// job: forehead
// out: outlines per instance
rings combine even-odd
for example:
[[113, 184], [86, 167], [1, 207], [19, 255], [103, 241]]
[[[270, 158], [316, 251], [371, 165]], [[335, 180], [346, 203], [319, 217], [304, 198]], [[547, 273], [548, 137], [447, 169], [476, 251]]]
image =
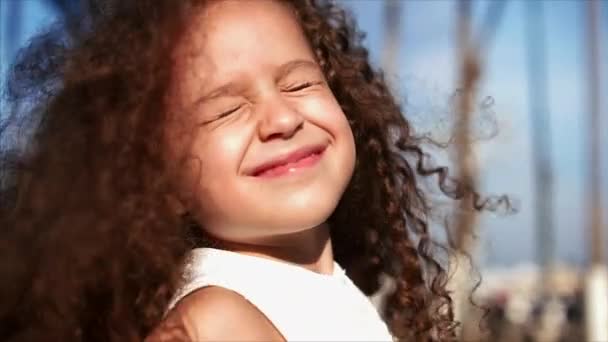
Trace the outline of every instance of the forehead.
[[310, 59], [314, 61], [314, 56], [293, 11], [289, 5], [278, 1], [264, 0], [227, 0], [225, 1], [212, 1], [193, 18], [182, 41], [177, 48], [179, 58], [177, 64], [188, 71], [184, 74], [196, 75], [199, 79], [203, 77], [206, 82], [219, 81], [237, 74], [252, 74], [284, 63], [294, 59]]

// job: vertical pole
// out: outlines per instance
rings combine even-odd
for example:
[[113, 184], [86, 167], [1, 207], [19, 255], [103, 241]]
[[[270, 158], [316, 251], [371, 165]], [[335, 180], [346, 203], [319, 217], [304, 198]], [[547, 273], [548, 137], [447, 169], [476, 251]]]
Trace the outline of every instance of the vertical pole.
[[459, 95], [457, 104], [454, 137], [456, 168], [461, 185], [465, 191], [465, 195], [461, 200], [454, 216], [455, 226], [454, 243], [456, 251], [456, 256], [452, 263], [456, 268], [453, 276], [450, 280], [450, 289], [453, 293], [454, 312], [456, 321], [461, 322], [460, 339], [464, 341], [483, 339], [478, 320], [482, 318], [482, 313], [475, 310], [470, 301], [470, 295], [472, 290], [470, 258], [474, 258], [476, 248], [473, 238], [478, 221], [476, 211], [472, 206], [476, 204], [475, 194], [478, 190], [479, 167], [473, 148], [473, 142], [471, 129], [478, 83], [482, 75], [483, 57], [488, 48], [497, 29], [505, 7], [506, 1], [488, 3], [488, 8], [484, 17], [484, 24], [474, 40], [471, 27], [472, 19], [472, 0], [458, 0], [457, 5], [457, 18], [456, 29], [458, 48], [459, 78]]
[[455, 270], [453, 282], [455, 319], [461, 323], [460, 340], [474, 339], [477, 334], [473, 329], [476, 325], [469, 298], [471, 287], [469, 262], [468, 257], [473, 257], [474, 249], [472, 237], [477, 221], [477, 216], [471, 205], [475, 201], [472, 191], [477, 191], [477, 161], [473, 150], [470, 127], [475, 98], [476, 85], [480, 75], [480, 66], [478, 52], [473, 44], [471, 36], [471, 0], [460, 0], [457, 4], [457, 25], [456, 30], [458, 46], [458, 56], [460, 77], [458, 87], [460, 88], [456, 112], [454, 139], [457, 175], [466, 195], [461, 199], [455, 212], [455, 237], [454, 241], [456, 250]]
[[599, 28], [600, 14], [599, 1], [595, 0], [586, 1], [588, 20], [588, 38], [589, 50], [588, 71], [589, 87], [590, 115], [589, 119], [590, 129], [589, 135], [590, 157], [588, 189], [591, 202], [589, 206], [590, 211], [591, 223], [590, 245], [591, 249], [591, 259], [594, 264], [603, 264], [605, 257], [603, 246], [602, 221], [601, 208], [601, 183], [600, 170], [601, 166], [600, 157], [601, 122], [600, 115], [600, 57], [599, 59], [600, 49]]
[[393, 86], [392, 82], [390, 82], [390, 78], [394, 78], [398, 71], [398, 62], [401, 32], [401, 15], [402, 1], [398, 0], [384, 0], [384, 45], [382, 53], [382, 64], [385, 74], [389, 79], [389, 83]]
[[[395, 85], [393, 81], [398, 72], [398, 60], [401, 37], [401, 14], [403, 2], [400, 0], [384, 0], [384, 28], [384, 44], [382, 52], [382, 67], [392, 91], [394, 91]], [[382, 287], [375, 295], [370, 298], [375, 307], [381, 311], [384, 304], [384, 300], [386, 295], [391, 289], [394, 284], [391, 279], [386, 277], [382, 279]]]
[[588, 204], [589, 216], [589, 241], [591, 261], [587, 276], [587, 280], [585, 292], [586, 302], [586, 336], [588, 341], [608, 341], [608, 273], [605, 263], [605, 254], [603, 248], [603, 234], [601, 186], [600, 138], [601, 134], [600, 129], [600, 96], [601, 92], [600, 71], [600, 34], [599, 30], [600, 16], [600, 2], [596, 0], [588, 0], [586, 4], [587, 14], [587, 26], [586, 39], [588, 46], [588, 73], [587, 77], [589, 82], [589, 128], [588, 141], [590, 156], [589, 173], [587, 179]]
[[542, 273], [543, 286], [540, 290], [542, 295], [548, 295], [551, 287], [551, 279], [554, 256], [554, 248], [555, 242], [553, 226], [553, 176], [551, 158], [551, 129], [547, 95], [547, 87], [546, 56], [543, 3], [539, 1], [529, 1], [526, 13], [528, 84], [529, 112], [531, 123], [531, 136], [533, 153], [535, 189], [534, 195], [537, 253], [536, 258]]
[[[455, 142], [458, 177], [466, 189], [471, 190], [476, 190], [477, 164], [472, 148], [472, 142], [470, 129], [471, 119], [475, 98], [475, 87], [480, 75], [479, 62], [477, 54], [472, 45], [470, 24], [471, 6], [471, 0], [459, 0], [458, 5], [458, 35], [460, 78], [460, 92], [457, 105], [457, 112], [455, 136]], [[456, 227], [456, 246], [459, 250], [467, 252], [471, 248], [469, 238], [474, 229], [476, 221], [475, 211], [470, 208], [473, 198], [469, 190], [466, 197], [460, 203], [460, 209], [457, 214]]]

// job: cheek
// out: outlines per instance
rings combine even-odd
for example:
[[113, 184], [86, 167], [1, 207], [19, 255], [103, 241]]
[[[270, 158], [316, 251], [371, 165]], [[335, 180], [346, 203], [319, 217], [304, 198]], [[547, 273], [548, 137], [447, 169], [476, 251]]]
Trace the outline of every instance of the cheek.
[[320, 128], [330, 135], [335, 144], [337, 154], [337, 158], [333, 161], [337, 173], [342, 177], [346, 176], [349, 180], [354, 168], [356, 157], [356, 151], [354, 137], [350, 124], [344, 112], [332, 94], [327, 96], [320, 97], [306, 103], [305, 111], [309, 120], [316, 126]]
[[340, 168], [346, 173], [349, 180], [354, 169], [356, 158], [356, 146], [353, 133], [347, 117], [335, 99], [327, 113], [331, 114], [326, 116], [326, 122], [329, 132], [339, 143], [339, 150], [342, 155]]
[[184, 190], [189, 193], [192, 206], [201, 220], [205, 223], [209, 220], [214, 220], [213, 216], [218, 212], [222, 212], [227, 204], [235, 202], [234, 194], [238, 192], [238, 185], [235, 181], [238, 175], [239, 166], [248, 141], [245, 134], [237, 134], [228, 130], [222, 130], [221, 135], [218, 129], [218, 132], [207, 132], [204, 137], [196, 139], [190, 150], [189, 166], [187, 172], [189, 183]]
[[[208, 183], [215, 184], [222, 181], [232, 174], [238, 172], [238, 167], [246, 148], [247, 139], [245, 134], [241, 134], [236, 130], [222, 130], [222, 132], [213, 132], [206, 134], [205, 139], [199, 139], [193, 146], [192, 155], [201, 161], [201, 171], [204, 177], [201, 181], [204, 184]], [[209, 177], [215, 177], [218, 176], [225, 176], [214, 179], [212, 182], [205, 180]]]
[[330, 135], [335, 136], [339, 135], [350, 134], [350, 127], [346, 118], [346, 117], [338, 103], [331, 93], [312, 98], [300, 104], [300, 111], [306, 114], [308, 120], [327, 131]]

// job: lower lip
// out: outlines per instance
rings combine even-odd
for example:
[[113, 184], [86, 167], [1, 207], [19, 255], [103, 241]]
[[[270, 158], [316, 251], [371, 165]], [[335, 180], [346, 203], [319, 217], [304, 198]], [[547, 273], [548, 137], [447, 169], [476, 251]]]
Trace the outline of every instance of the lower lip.
[[315, 166], [321, 158], [324, 152], [324, 150], [318, 153], [314, 153], [303, 158], [293, 163], [289, 163], [284, 165], [278, 166], [271, 169], [265, 171], [256, 177], [263, 178], [275, 178], [288, 175], [293, 174], [305, 169]]

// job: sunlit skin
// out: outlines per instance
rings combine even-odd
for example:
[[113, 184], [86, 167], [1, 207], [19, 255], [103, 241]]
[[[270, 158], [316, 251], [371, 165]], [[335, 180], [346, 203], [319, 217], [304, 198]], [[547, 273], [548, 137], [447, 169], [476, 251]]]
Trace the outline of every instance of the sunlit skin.
[[[181, 177], [183, 189], [194, 193], [196, 198], [185, 205], [200, 221], [207, 232], [223, 242], [226, 247], [237, 251], [296, 263], [322, 273], [331, 273], [333, 265], [327, 220], [337, 205], [352, 175], [355, 161], [354, 139], [346, 117], [336, 100], [294, 15], [286, 5], [273, 1], [213, 1], [193, 20], [175, 52], [175, 86], [171, 94], [172, 112], [179, 113], [197, 130], [195, 136], [188, 146], [192, 158], [186, 173]], [[268, 170], [260, 170], [259, 166], [307, 147], [315, 152], [281, 167]]]

